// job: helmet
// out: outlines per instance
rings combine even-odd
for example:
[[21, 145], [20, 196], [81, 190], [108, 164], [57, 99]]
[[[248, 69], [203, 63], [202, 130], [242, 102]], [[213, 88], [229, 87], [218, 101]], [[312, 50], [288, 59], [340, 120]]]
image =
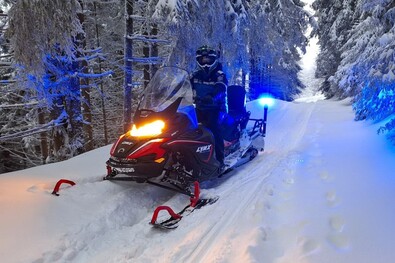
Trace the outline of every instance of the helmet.
[[218, 62], [219, 53], [214, 49], [206, 45], [199, 47], [196, 52], [196, 60], [200, 68], [210, 72], [213, 69], [217, 66]]

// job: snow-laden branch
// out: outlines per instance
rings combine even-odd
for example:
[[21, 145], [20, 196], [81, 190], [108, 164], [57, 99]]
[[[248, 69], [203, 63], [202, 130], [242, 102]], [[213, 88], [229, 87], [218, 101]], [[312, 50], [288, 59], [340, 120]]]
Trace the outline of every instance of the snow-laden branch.
[[14, 80], [0, 80], [0, 85], [6, 85], [17, 82]]
[[148, 36], [137, 35], [131, 36], [129, 35], [125, 37], [128, 39], [135, 40], [146, 42], [154, 43], [158, 43], [169, 44], [172, 42], [168, 40], [167, 40], [152, 38], [146, 37]]
[[137, 21], [145, 21], [146, 19], [147, 18], [139, 15], [130, 15], [129, 18], [130, 18]]
[[22, 103], [16, 104], [4, 105], [0, 105], [0, 109], [5, 109], [16, 108], [20, 108], [30, 106], [36, 105], [39, 103], [37, 102], [31, 102], [29, 103]]
[[4, 141], [12, 139], [21, 138], [21, 137], [30, 136], [39, 133], [47, 131], [50, 128], [62, 125], [62, 124], [58, 123], [60, 124], [55, 125], [55, 121], [52, 121], [48, 123], [39, 127], [34, 128], [29, 130], [18, 132], [0, 137], [0, 141]]
[[0, 136], [0, 141], [6, 141], [8, 140], [30, 136], [40, 133], [45, 132], [53, 128], [64, 125], [68, 117], [66, 112], [64, 110], [59, 116], [57, 119], [53, 120], [46, 124], [41, 125], [37, 127], [27, 130], [18, 132], [11, 134], [5, 135], [1, 137]]
[[7, 62], [1, 61], [0, 63], [0, 67], [7, 66], [7, 67], [12, 65], [12, 62]]
[[135, 57], [131, 57], [133, 58], [127, 60], [130, 62], [136, 62], [142, 64], [161, 64], [163, 59], [159, 57], [150, 57], [146, 58], [140, 57], [141, 58]]
[[3, 53], [1, 56], [0, 54], [0, 59], [5, 58], [9, 58], [13, 56], [10, 54], [6, 54], [4, 55]]
[[99, 73], [101, 74], [97, 73], [91, 73], [93, 74], [85, 73], [77, 73], [77, 76], [83, 78], [97, 78], [106, 77], [114, 73], [113, 71], [106, 71], [108, 72]]
[[27, 157], [22, 157], [25, 156], [26, 156], [26, 152], [22, 151], [18, 151], [15, 149], [10, 149], [0, 145], [0, 150], [4, 150], [10, 153], [11, 156], [14, 157], [18, 158], [25, 161], [29, 163], [30, 165], [35, 166], [38, 164], [36, 163], [34, 163], [31, 159]]

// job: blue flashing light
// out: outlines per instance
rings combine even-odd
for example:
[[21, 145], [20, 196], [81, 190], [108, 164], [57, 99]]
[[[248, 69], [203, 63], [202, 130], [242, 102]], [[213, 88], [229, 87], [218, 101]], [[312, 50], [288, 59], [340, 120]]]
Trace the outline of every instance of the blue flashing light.
[[263, 95], [265, 96], [261, 96], [258, 100], [260, 105], [264, 106], [271, 107], [274, 105], [275, 101], [270, 95]]

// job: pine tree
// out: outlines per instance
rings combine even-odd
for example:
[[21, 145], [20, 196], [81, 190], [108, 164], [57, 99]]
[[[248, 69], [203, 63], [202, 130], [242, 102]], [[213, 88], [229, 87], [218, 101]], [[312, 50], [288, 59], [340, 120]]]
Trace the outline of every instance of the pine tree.
[[321, 50], [317, 60], [317, 66], [316, 77], [325, 79], [321, 88], [328, 98], [335, 95], [342, 96], [342, 92], [340, 92], [335, 83], [330, 81], [337, 71], [342, 59], [342, 47], [348, 40], [352, 26], [358, 21], [358, 15], [356, 12], [356, 8], [357, 0], [348, 0], [344, 1], [338, 0], [333, 1], [317, 0], [313, 4], [313, 8], [317, 10], [318, 24], [319, 28], [317, 32], [319, 36], [319, 42]]
[[251, 89], [256, 95], [251, 98], [255, 98], [262, 90], [271, 93], [280, 99], [291, 100], [294, 95], [299, 93], [299, 89], [304, 88], [298, 79], [297, 74], [300, 69], [297, 63], [300, 59], [298, 48], [305, 52], [307, 40], [304, 34], [309, 22], [309, 15], [303, 8], [303, 4], [299, 1], [264, 0], [260, 1], [251, 1], [249, 11], [251, 19], [251, 24], [249, 32], [249, 40], [248, 44], [250, 48], [252, 81]]
[[[356, 120], [371, 119], [375, 121], [380, 121], [389, 118], [386, 123], [379, 131], [380, 133], [387, 132], [393, 139], [395, 134], [394, 125], [395, 121], [393, 115], [395, 108], [394, 84], [395, 76], [394, 54], [395, 42], [395, 2], [390, 0], [363, 0], [353, 1], [344, 2], [342, 9], [335, 12], [336, 16], [332, 16], [328, 10], [333, 10], [333, 6], [327, 4], [323, 1], [316, 1], [313, 6], [318, 9], [321, 29], [319, 33], [321, 38], [321, 45], [325, 47], [331, 47], [337, 59], [330, 61], [330, 48], [323, 51], [319, 58], [319, 62], [323, 67], [316, 73], [325, 75], [329, 88], [325, 91], [329, 94], [341, 97], [349, 96], [353, 98], [356, 115]], [[323, 69], [328, 68], [328, 64], [332, 66], [332, 70], [326, 74]]]

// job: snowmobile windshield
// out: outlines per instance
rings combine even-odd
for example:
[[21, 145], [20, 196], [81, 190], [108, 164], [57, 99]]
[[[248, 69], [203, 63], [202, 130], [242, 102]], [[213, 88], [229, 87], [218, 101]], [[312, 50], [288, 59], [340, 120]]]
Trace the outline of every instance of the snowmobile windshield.
[[188, 72], [182, 69], [174, 67], [164, 67], [159, 69], [158, 69], [145, 90], [143, 98], [140, 104], [139, 109], [151, 110], [157, 112], [163, 111], [165, 109], [179, 98], [183, 98], [177, 111], [187, 114], [193, 123], [197, 125], [196, 115], [193, 104], [193, 94]]

